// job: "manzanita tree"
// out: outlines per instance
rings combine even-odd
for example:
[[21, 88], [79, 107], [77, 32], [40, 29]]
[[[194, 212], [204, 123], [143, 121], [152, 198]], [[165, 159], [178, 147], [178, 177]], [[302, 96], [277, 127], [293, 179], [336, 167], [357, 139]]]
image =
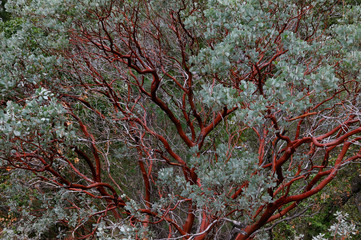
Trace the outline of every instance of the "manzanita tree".
[[[298, 205], [323, 189], [335, 176], [338, 170], [361, 157], [360, 93], [361, 33], [361, 7], [355, 3], [334, 0], [330, 1], [189, 0], [117, 1], [88, 0], [66, 1], [35, 0], [27, 1], [10, 0], [5, 4], [13, 19], [2, 23], [0, 69], [1, 103], [0, 122], [1, 166], [4, 177], [2, 193], [8, 204], [8, 227], [3, 230], [3, 236], [21, 236], [29, 238], [49, 238], [49, 231], [56, 229], [58, 237], [87, 238], [98, 236], [105, 239], [253, 239], [265, 228], [271, 228], [285, 217], [299, 216]], [[13, 231], [10, 226], [19, 226]]]

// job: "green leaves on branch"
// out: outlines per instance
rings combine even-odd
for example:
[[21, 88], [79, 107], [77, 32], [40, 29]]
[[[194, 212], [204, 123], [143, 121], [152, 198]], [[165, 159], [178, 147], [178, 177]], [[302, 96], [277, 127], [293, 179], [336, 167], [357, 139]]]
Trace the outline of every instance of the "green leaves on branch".
[[12, 149], [11, 145], [17, 143], [14, 139], [19, 138], [26, 142], [29, 141], [29, 150], [33, 148], [31, 143], [34, 139], [38, 139], [37, 143], [45, 147], [53, 141], [62, 139], [68, 142], [71, 142], [75, 133], [70, 130], [71, 126], [67, 126], [66, 122], [68, 121], [64, 107], [55, 100], [53, 94], [43, 88], [39, 88], [31, 98], [25, 101], [22, 105], [9, 101], [5, 109], [0, 111], [0, 124], [1, 134], [0, 141], [2, 150]]

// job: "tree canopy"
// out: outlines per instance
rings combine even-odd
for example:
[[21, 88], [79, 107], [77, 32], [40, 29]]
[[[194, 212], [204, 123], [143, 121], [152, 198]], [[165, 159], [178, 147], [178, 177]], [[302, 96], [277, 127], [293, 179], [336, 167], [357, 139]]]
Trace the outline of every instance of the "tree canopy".
[[132, 1], [100, 0], [7, 0], [0, 28], [0, 157], [2, 212], [4, 217], [1, 238], [46, 239], [64, 238], [137, 239], [263, 239], [265, 230], [271, 229], [279, 223], [301, 215], [309, 205], [309, 201], [334, 179], [339, 170], [359, 161], [361, 157], [361, 84], [361, 7], [359, 1], [289, 0], [260, 1], [256, 0], [136, 0]]

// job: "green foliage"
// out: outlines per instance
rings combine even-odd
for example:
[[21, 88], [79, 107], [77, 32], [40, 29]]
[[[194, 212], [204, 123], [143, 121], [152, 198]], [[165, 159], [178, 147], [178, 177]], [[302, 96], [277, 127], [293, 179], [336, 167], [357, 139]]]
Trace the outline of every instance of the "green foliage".
[[[217, 146], [216, 159], [212, 158], [213, 154], [205, 153], [200, 157], [191, 156], [189, 163], [196, 171], [198, 175], [203, 176], [202, 181], [202, 186], [208, 186], [208, 188], [201, 187], [197, 185], [188, 184], [181, 176], [176, 176], [174, 180], [176, 184], [175, 186], [171, 183], [174, 175], [172, 167], [159, 170], [159, 178], [160, 182], [159, 186], [172, 188], [177, 187], [181, 193], [179, 197], [184, 198], [189, 198], [194, 199], [194, 203], [200, 208], [207, 207], [212, 214], [219, 212], [225, 212], [225, 209], [234, 206], [252, 215], [252, 209], [256, 209], [261, 205], [265, 203], [272, 202], [271, 198], [265, 194], [263, 190], [275, 185], [272, 176], [269, 176], [259, 168], [255, 162], [258, 161], [257, 157], [251, 153], [246, 151], [235, 151], [231, 157], [226, 155], [227, 150], [227, 146], [220, 144]], [[231, 200], [227, 194], [226, 190], [233, 186], [241, 185], [246, 182], [248, 186], [242, 194], [242, 198], [238, 200]], [[259, 173], [250, 178], [246, 176], [252, 175], [255, 171]], [[246, 217], [245, 221], [249, 221]], [[172, 195], [173, 201], [175, 200]]]
[[0, 21], [3, 22], [9, 21], [11, 18], [11, 14], [8, 12], [7, 12], [5, 8], [6, 0], [2, 0], [0, 6]]
[[[111, 1], [99, 0], [9, 0], [2, 3], [0, 29], [0, 169], [0, 198], [5, 202], [0, 210], [3, 220], [1, 238], [40, 239], [95, 237], [102, 239], [190, 238], [225, 239], [234, 234], [229, 225], [240, 226], [248, 237], [263, 237], [262, 227], [272, 227], [273, 222], [280, 223], [274, 232], [276, 239], [283, 239], [280, 232], [286, 233], [285, 239], [297, 235], [297, 222], [278, 221], [285, 215], [293, 213], [293, 206], [308, 208], [313, 197], [330, 182], [340, 167], [359, 158], [360, 111], [361, 9], [358, 1], [323, 1], [196, 0]], [[312, 223], [311, 235], [329, 230], [330, 224], [322, 214], [303, 219]]]

